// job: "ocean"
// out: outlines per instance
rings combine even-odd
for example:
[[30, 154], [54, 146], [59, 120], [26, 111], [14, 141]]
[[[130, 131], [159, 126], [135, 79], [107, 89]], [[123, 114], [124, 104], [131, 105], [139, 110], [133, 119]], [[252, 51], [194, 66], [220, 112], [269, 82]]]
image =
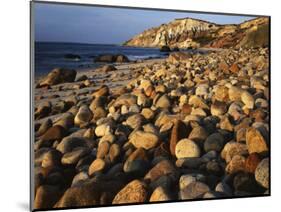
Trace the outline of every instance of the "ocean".
[[[58, 67], [65, 68], [79, 69], [94, 68], [100, 66], [100, 63], [94, 63], [94, 58], [102, 54], [124, 54], [132, 61], [140, 59], [159, 58], [165, 57], [168, 53], [162, 52], [157, 48], [144, 48], [128, 47], [116, 45], [89, 44], [68, 43], [47, 42], [35, 42], [35, 75], [40, 76], [44, 75], [48, 73], [53, 69]], [[81, 56], [79, 60], [67, 59], [64, 56], [68, 54], [73, 54]]]

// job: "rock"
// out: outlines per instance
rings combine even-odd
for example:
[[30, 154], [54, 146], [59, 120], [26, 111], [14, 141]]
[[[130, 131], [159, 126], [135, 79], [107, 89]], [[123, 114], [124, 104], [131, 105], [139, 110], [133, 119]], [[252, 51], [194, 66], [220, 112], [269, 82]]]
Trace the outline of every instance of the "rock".
[[193, 128], [188, 137], [188, 139], [192, 140], [196, 142], [201, 142], [205, 140], [208, 136], [208, 134], [206, 130], [202, 127], [201, 126], [197, 126]]
[[200, 181], [205, 181], [205, 179], [204, 175], [198, 174], [185, 174], [187, 175], [182, 175], [180, 178], [179, 182], [179, 186], [180, 190], [182, 190], [186, 187], [193, 182]]
[[161, 177], [165, 175], [169, 175], [174, 177], [175, 179], [177, 174], [177, 173], [176, 169], [172, 163], [168, 160], [163, 160], [158, 163], [145, 175], [144, 179], [152, 182], [157, 180]]
[[175, 150], [175, 154], [178, 159], [183, 158], [189, 158], [196, 157], [200, 157], [201, 151], [200, 153], [200, 149], [197, 144], [193, 141], [189, 139], [181, 139], [177, 144]]
[[70, 82], [74, 82], [74, 81], [76, 77], [76, 73], [78, 73], [74, 70], [61, 68], [57, 68], [55, 69], [54, 69], [44, 78], [43, 79], [40, 83], [40, 84], [41, 87], [45, 86], [49, 86], [56, 85], [62, 83]]
[[124, 172], [136, 173], [141, 175], [145, 174], [146, 171], [148, 167], [148, 160], [146, 150], [142, 148], [138, 148], [130, 155], [124, 164], [123, 171], [124, 169]]
[[235, 155], [227, 165], [225, 170], [226, 170], [227, 173], [232, 174], [242, 171], [246, 170], [245, 169], [245, 158], [243, 156], [239, 155]]
[[96, 127], [95, 132], [96, 136], [101, 137], [111, 133], [112, 129], [110, 125], [111, 124], [105, 123], [103, 124], [102, 124]]
[[88, 79], [89, 78], [85, 75], [80, 75], [82, 76], [77, 77], [76, 82], [84, 81]]
[[220, 129], [230, 131], [230, 132], [234, 130], [234, 127], [230, 120], [229, 116], [225, 115], [226, 116], [221, 117], [220, 124], [219, 122], [220, 128]]
[[108, 96], [109, 92], [109, 89], [107, 85], [102, 85], [101, 87], [94, 92], [92, 94], [93, 97], [97, 98], [103, 96]]
[[241, 100], [241, 96], [243, 91], [241, 88], [235, 86], [231, 86], [228, 91], [228, 93], [230, 101], [239, 101]]
[[36, 196], [35, 196], [33, 208], [36, 209], [42, 210], [43, 209], [48, 209], [52, 208], [59, 199], [61, 196], [63, 191], [58, 187], [57, 186], [47, 185], [43, 185], [39, 187], [36, 192]]
[[127, 56], [123, 55], [117, 55], [116, 60], [117, 63], [125, 63], [130, 62], [130, 61]]
[[231, 196], [232, 194], [232, 190], [229, 185], [223, 182], [221, 182], [217, 184], [215, 188], [216, 193], [217, 192], [220, 192], [226, 194], [227, 196]]
[[74, 115], [72, 113], [69, 112], [65, 113], [64, 113], [57, 122], [54, 123], [55, 127], [56, 125], [61, 126], [65, 129], [67, 130], [72, 127], [73, 127], [74, 123]]
[[149, 201], [152, 202], [167, 201], [171, 200], [171, 198], [170, 198], [168, 193], [164, 188], [160, 186], [161, 187], [157, 187], [153, 192], [151, 196]]
[[170, 53], [168, 58], [167, 61], [173, 64], [187, 60], [192, 57], [190, 55], [190, 54], [183, 52], [174, 52]]
[[[50, 151], [46, 152], [43, 156], [42, 160], [41, 165], [43, 168], [51, 168], [51, 169], [55, 167], [59, 167], [61, 164], [61, 159], [62, 155], [59, 151], [52, 149]], [[36, 159], [35, 162], [37, 161]]]
[[152, 120], [153, 119], [155, 114], [154, 113], [150, 108], [143, 108], [141, 112], [141, 113], [146, 120]]
[[104, 108], [106, 104], [107, 100], [106, 96], [98, 96], [100, 97], [96, 97], [91, 103], [89, 107], [92, 112], [95, 113], [96, 109], [99, 108]]
[[225, 114], [227, 111], [227, 107], [225, 103], [223, 102], [215, 101], [211, 106], [211, 114], [214, 116], [219, 116]]
[[253, 128], [255, 127], [251, 127], [247, 129], [246, 134], [246, 142], [248, 149], [249, 153], [261, 153], [259, 154], [267, 153], [268, 151], [267, 143], [265, 139], [258, 129]]
[[66, 131], [63, 127], [59, 126], [54, 126], [50, 128], [40, 137], [41, 140], [46, 141], [51, 141], [60, 140], [66, 135]]
[[76, 186], [68, 188], [63, 195], [59, 201], [55, 204], [54, 208], [71, 207], [80, 207], [94, 205], [99, 204], [99, 200], [100, 194], [98, 186], [95, 185], [95, 186], [87, 184], [83, 184], [82, 186]]
[[144, 124], [145, 120], [145, 118], [140, 114], [135, 114], [130, 116], [129, 116], [127, 120], [126, 119], [126, 123], [130, 128], [135, 129], [139, 128], [140, 127]]
[[94, 57], [94, 62], [100, 62], [111, 63], [116, 62], [120, 63], [125, 62], [129, 62], [129, 59], [124, 55], [120, 54], [116, 55], [110, 54], [103, 54], [105, 55], [100, 55], [95, 58]]
[[230, 69], [229, 67], [230, 72], [234, 73], [238, 73], [240, 69], [239, 68], [238, 64], [237, 63], [233, 63], [230, 67]]
[[75, 54], [68, 53], [70, 54], [65, 54], [64, 57], [66, 59], [74, 60], [77, 61], [81, 59], [81, 57], [79, 55]]
[[34, 116], [35, 114], [35, 119], [37, 120], [45, 117], [49, 115], [52, 110], [52, 104], [49, 102], [44, 102], [40, 104], [39, 103], [38, 108], [37, 106]]
[[241, 172], [237, 174], [236, 174], [233, 180], [233, 186], [235, 191], [234, 195], [241, 196], [243, 196], [248, 195], [252, 193], [261, 194], [263, 193], [265, 189], [260, 186], [256, 181], [254, 175], [247, 173]]
[[136, 104], [137, 104], [137, 97], [135, 95], [129, 94], [124, 94], [120, 96], [115, 100], [114, 105], [114, 107], [118, 107], [123, 105], [130, 106]]
[[182, 158], [177, 160], [176, 162], [176, 166], [181, 168], [194, 169], [199, 169], [199, 166], [205, 161], [201, 160], [203, 159], [198, 157], [194, 157], [192, 158]]
[[91, 111], [88, 107], [87, 105], [82, 105], [79, 109], [79, 110], [74, 119], [74, 121], [75, 125], [76, 125], [81, 127], [86, 126], [89, 124], [93, 117], [93, 115]]
[[107, 116], [107, 111], [102, 107], [98, 107], [94, 110], [93, 114], [93, 118], [96, 120], [100, 120], [98, 119], [103, 118]]
[[188, 100], [189, 105], [191, 105], [195, 107], [198, 107], [202, 109], [207, 109], [208, 111], [209, 107], [206, 103], [205, 103], [203, 99], [195, 95], [193, 95], [189, 98], [189, 102]]
[[99, 158], [95, 160], [91, 163], [91, 164], [88, 171], [88, 175], [91, 176], [96, 173], [98, 172], [102, 172], [105, 169], [106, 165], [105, 161]]
[[254, 108], [255, 100], [253, 96], [248, 92], [247, 91], [243, 91], [241, 95], [241, 100], [245, 105], [245, 107], [249, 109], [253, 109]]
[[83, 171], [81, 172], [80, 172], [76, 175], [74, 177], [72, 181], [71, 187], [76, 186], [82, 185], [85, 181], [89, 179], [89, 176], [87, 172]]
[[116, 204], [135, 203], [142, 203], [146, 201], [148, 196], [147, 188], [146, 184], [142, 182], [139, 180], [133, 180], [128, 184], [120, 191], [117, 194], [114, 198], [112, 202], [112, 204]]
[[208, 96], [209, 92], [209, 90], [208, 92], [209, 88], [208, 84], [202, 84], [198, 85], [195, 91], [195, 95], [198, 96], [202, 96], [200, 97], [206, 98]]
[[108, 154], [110, 147], [110, 143], [107, 141], [100, 142], [102, 141], [100, 141], [98, 146], [97, 153], [96, 157], [99, 158], [103, 159]]
[[83, 147], [79, 147], [75, 148], [70, 152], [65, 153], [62, 158], [61, 162], [65, 165], [76, 164], [79, 160], [80, 159], [88, 154], [91, 151], [87, 148]]
[[228, 164], [235, 155], [239, 155], [246, 156], [248, 153], [247, 146], [245, 144], [231, 141], [226, 144], [221, 152], [221, 157], [226, 160], [226, 161]]
[[157, 107], [155, 108], [167, 109], [171, 107], [171, 103], [170, 100], [166, 94], [162, 95], [157, 101], [155, 106]]
[[71, 152], [74, 148], [79, 147], [85, 147], [91, 149], [93, 146], [93, 142], [87, 139], [87, 138], [80, 137], [76, 137], [66, 136], [68, 137], [64, 137], [61, 142], [57, 145], [56, 149], [62, 153], [65, 154], [67, 152]]
[[120, 149], [119, 145], [115, 144], [112, 144], [110, 147], [109, 154], [109, 158], [111, 162], [115, 162], [117, 160], [121, 153], [121, 149]]
[[258, 183], [262, 186], [267, 189], [269, 189], [269, 179], [270, 175], [269, 170], [269, 158], [265, 158], [259, 163], [255, 171], [255, 178]]
[[205, 152], [208, 152], [213, 150], [219, 152], [221, 151], [224, 145], [224, 137], [219, 133], [215, 133], [211, 134], [205, 141], [204, 144], [204, 148]]
[[228, 88], [224, 86], [220, 85], [218, 86], [217, 86], [215, 90], [214, 97], [217, 101], [222, 102], [227, 102], [229, 98], [228, 93]]
[[205, 184], [201, 182], [192, 182], [182, 190], [180, 190], [180, 194], [179, 196], [181, 200], [186, 200], [193, 199], [202, 198], [205, 193], [211, 190], [210, 189], [207, 184]]
[[163, 46], [161, 46], [160, 51], [161, 52], [170, 52], [171, 50], [169, 46], [165, 45]]
[[106, 73], [108, 72], [117, 70], [115, 66], [111, 65], [106, 65], [102, 67], [101, 70]]
[[228, 111], [228, 113], [235, 121], [240, 120], [243, 116], [243, 112], [241, 107], [238, 103], [234, 102], [229, 106]]
[[217, 176], [221, 176], [223, 173], [222, 167], [221, 166], [218, 162], [214, 161], [209, 161], [208, 163], [207, 161], [206, 167], [206, 171], [209, 173]]
[[36, 134], [36, 136], [40, 136], [44, 134], [51, 126], [52, 128], [52, 120], [50, 119], [46, 119], [46, 121], [42, 122], [42, 123], [39, 128]]
[[135, 132], [134, 131], [129, 141], [137, 148], [143, 148], [147, 150], [153, 148], [157, 146], [159, 141], [159, 137], [156, 135], [152, 133], [141, 131], [139, 130]]
[[251, 153], [253, 154], [250, 154], [247, 158], [245, 162], [245, 170], [250, 173], [255, 173], [256, 167], [257, 167], [261, 160], [259, 157], [260, 156], [256, 153]]
[[176, 146], [179, 140], [180, 140], [187, 137], [190, 131], [186, 125], [185, 124], [185, 123], [180, 120], [176, 120], [172, 129], [170, 140], [170, 151], [172, 155], [175, 155], [175, 152]]

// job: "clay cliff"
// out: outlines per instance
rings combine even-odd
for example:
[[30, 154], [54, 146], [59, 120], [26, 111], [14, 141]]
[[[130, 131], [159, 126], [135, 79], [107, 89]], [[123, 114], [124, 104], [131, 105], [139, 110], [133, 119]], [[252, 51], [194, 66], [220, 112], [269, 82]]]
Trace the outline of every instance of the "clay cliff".
[[253, 47], [268, 46], [269, 32], [269, 17], [260, 17], [238, 24], [232, 24], [222, 25], [197, 19], [190, 18], [176, 19], [166, 24], [163, 24], [157, 27], [148, 29], [132, 38], [124, 43], [125, 46], [146, 47], [157, 47], [168, 46], [171, 48], [200, 48], [204, 47], [215, 48], [242, 47]]

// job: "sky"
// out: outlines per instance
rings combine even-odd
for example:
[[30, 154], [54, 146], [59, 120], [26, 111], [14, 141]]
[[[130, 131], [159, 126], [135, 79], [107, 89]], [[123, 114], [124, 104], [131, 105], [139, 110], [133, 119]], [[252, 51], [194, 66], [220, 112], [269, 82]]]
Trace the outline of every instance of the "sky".
[[256, 17], [242, 16], [219, 15], [182, 12], [177, 12], [165, 11], [118, 8], [110, 8], [90, 6], [53, 4], [39, 3], [35, 3], [34, 7], [35, 39], [37, 41], [64, 42], [106, 44], [120, 44], [130, 39], [135, 35], [140, 33], [149, 28], [158, 26], [164, 23], [167, 23], [177, 18], [183, 18], [187, 17], [200, 19], [220, 24], [237, 24]]

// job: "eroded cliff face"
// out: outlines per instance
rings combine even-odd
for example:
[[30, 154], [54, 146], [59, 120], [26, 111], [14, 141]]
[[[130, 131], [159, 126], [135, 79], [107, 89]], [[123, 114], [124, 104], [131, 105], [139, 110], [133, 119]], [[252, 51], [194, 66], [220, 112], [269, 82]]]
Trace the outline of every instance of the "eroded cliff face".
[[157, 47], [168, 46], [171, 48], [192, 48], [207, 47], [216, 48], [233, 47], [238, 46], [236, 47], [244, 46], [249, 47], [258, 45], [259, 46], [264, 46], [268, 45], [268, 29], [269, 19], [265, 17], [255, 19], [236, 25], [221, 25], [209, 22], [191, 18], [177, 19], [169, 23], [160, 25], [161, 26], [149, 29], [135, 36], [131, 39], [125, 42], [124, 45], [128, 46], [147, 47]]

